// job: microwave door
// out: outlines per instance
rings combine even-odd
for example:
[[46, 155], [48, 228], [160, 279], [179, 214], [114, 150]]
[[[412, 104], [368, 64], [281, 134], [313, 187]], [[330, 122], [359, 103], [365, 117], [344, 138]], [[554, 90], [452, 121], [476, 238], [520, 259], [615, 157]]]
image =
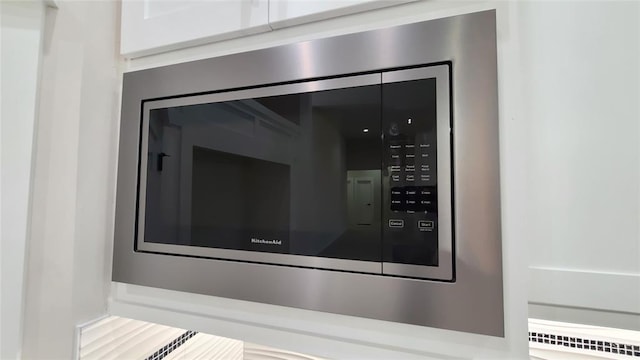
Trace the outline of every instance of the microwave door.
[[383, 173], [382, 164], [381, 75], [377, 73], [211, 94], [147, 101], [143, 104], [142, 138], [140, 164], [140, 182], [137, 250], [142, 251], [281, 265], [382, 274]]
[[384, 143], [383, 168], [384, 199], [383, 222], [383, 274], [449, 281], [454, 281], [454, 264], [451, 149], [453, 130], [451, 123], [449, 65], [439, 65], [423, 68], [386, 72], [382, 73], [382, 118]]

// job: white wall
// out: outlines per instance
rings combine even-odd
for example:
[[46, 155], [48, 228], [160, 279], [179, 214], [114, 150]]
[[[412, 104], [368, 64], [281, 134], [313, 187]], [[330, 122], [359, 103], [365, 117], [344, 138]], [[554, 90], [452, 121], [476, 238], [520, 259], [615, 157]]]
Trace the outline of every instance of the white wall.
[[58, 10], [47, 10], [37, 133], [32, 201], [31, 233], [26, 294], [23, 351], [25, 359], [71, 359], [73, 354], [75, 325], [104, 314], [107, 305], [114, 201], [117, 109], [118, 99], [118, 2], [74, 2], [60, 1]]
[[526, 277], [526, 249], [521, 241], [524, 235], [521, 222], [524, 205], [525, 180], [522, 176], [520, 158], [516, 155], [523, 151], [525, 132], [520, 125], [517, 104], [519, 100], [517, 84], [511, 76], [519, 70], [513, 60], [517, 55], [513, 13], [516, 8], [507, 3], [467, 2], [440, 2], [425, 1], [273, 31], [268, 33], [131, 60], [127, 63], [127, 71], [158, 66], [306, 40], [425, 20], [476, 10], [499, 7], [499, 43], [501, 115], [501, 146], [503, 150], [501, 161], [503, 167], [514, 170], [502, 172], [502, 184], [506, 190], [503, 194], [503, 211], [509, 214], [503, 224], [504, 246], [505, 325], [507, 334], [505, 339], [459, 333], [455, 332], [339, 315], [316, 312], [122, 284], [115, 284], [111, 293], [110, 312], [117, 315], [158, 322], [305, 353], [332, 358], [365, 358], [370, 359], [411, 358], [419, 359], [470, 358], [510, 359], [524, 357], [527, 351], [526, 324], [526, 283], [521, 280]]
[[640, 331], [640, 2], [527, 2], [521, 4], [518, 13], [520, 33], [524, 126], [528, 128], [527, 148], [522, 158], [528, 165], [526, 242], [529, 246], [531, 316], [630, 328]]
[[1, 118], [1, 132], [0, 151], [1, 155], [0, 188], [1, 197], [0, 224], [1, 231], [0, 254], [0, 359], [10, 359], [19, 357], [22, 334], [22, 323], [24, 291], [25, 258], [27, 247], [33, 144], [37, 102], [42, 30], [44, 19], [45, 5], [39, 1], [27, 2], [4, 2], [0, 3], [0, 10]]

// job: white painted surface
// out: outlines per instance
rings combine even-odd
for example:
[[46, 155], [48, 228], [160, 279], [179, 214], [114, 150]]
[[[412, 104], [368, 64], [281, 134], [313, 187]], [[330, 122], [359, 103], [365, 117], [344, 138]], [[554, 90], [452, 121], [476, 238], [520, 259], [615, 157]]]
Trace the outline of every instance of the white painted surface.
[[182, 1], [152, 0], [123, 0], [122, 5], [121, 30], [121, 53], [129, 57], [133, 57], [216, 41], [262, 32], [271, 30], [268, 24], [269, 11], [268, 0], [242, 0], [238, 1], [226, 0], [195, 1], [191, 0]]
[[513, 27], [516, 19], [509, 16], [515, 12], [515, 5], [503, 3], [465, 2], [417, 2], [274, 31], [240, 39], [236, 39], [130, 60], [128, 70], [158, 66], [318, 38], [419, 21], [482, 9], [499, 7], [499, 43], [501, 114], [501, 128], [502, 166], [515, 170], [502, 172], [502, 184], [507, 190], [503, 195], [503, 211], [514, 216], [508, 216], [503, 224], [504, 246], [505, 321], [506, 339], [496, 338], [373, 320], [213, 297], [123, 284], [114, 284], [110, 306], [112, 314], [196, 330], [289, 350], [331, 358], [365, 358], [369, 359], [410, 358], [420, 359], [475, 358], [523, 358], [527, 352], [526, 325], [526, 273], [526, 249], [519, 241], [524, 235], [519, 214], [524, 212], [523, 193], [525, 189], [524, 175], [519, 171], [523, 166], [518, 154], [524, 151], [522, 139], [527, 133], [520, 125], [517, 83], [512, 75], [519, 70], [513, 60], [517, 53]]
[[58, 2], [58, 10], [48, 9], [45, 22], [45, 34], [35, 155], [29, 252], [24, 325], [23, 359], [70, 359], [73, 353], [76, 325], [105, 313], [109, 282], [115, 181], [115, 166], [117, 130], [118, 76], [117, 38], [118, 2], [67, 2]]
[[323, 360], [323, 359], [304, 354], [291, 352], [264, 346], [256, 344], [244, 343], [244, 347], [243, 360], [272, 360], [276, 359], [281, 360]]
[[[519, 17], [524, 120], [529, 132], [526, 140], [529, 144], [522, 155], [528, 169], [526, 230], [523, 234], [529, 249], [530, 301], [537, 304], [559, 305], [552, 315], [561, 320], [579, 321], [574, 310], [562, 307], [576, 307], [625, 312], [633, 321], [620, 320], [606, 325], [631, 327], [640, 330], [640, 27], [640, 2], [527, 2], [520, 5]], [[550, 312], [535, 306], [531, 308], [534, 316], [547, 316]], [[594, 320], [585, 315], [586, 322]]]
[[530, 359], [533, 360], [604, 360], [608, 358], [597, 356], [593, 356], [581, 354], [576, 354], [568, 353], [561, 351], [552, 350], [544, 349], [530, 349]]
[[640, 279], [638, 274], [595, 271], [588, 271], [569, 269], [537, 268], [529, 268], [529, 279], [530, 283], [529, 294], [530, 300], [536, 303], [575, 307], [636, 314], [640, 314]]
[[0, 2], [0, 21], [1, 107], [0, 148], [1, 159], [0, 182], [1, 205], [0, 216], [0, 358], [5, 359], [19, 358], [21, 349], [25, 272], [25, 260], [28, 247], [28, 232], [32, 162], [38, 91], [39, 73], [45, 6], [40, 2]]
[[202, 44], [236, 38], [280, 28], [311, 22], [397, 5], [415, 0], [333, 0], [329, 1], [311, 0], [243, 0], [239, 1], [223, 0], [198, 1], [190, 0], [184, 1], [168, 0], [124, 0], [122, 4], [121, 33], [121, 53], [127, 57], [134, 58]]
[[375, 9], [397, 5], [415, 0], [313, 0], [268, 0], [269, 12], [269, 24], [272, 29], [276, 29], [316, 21], [357, 13]]
[[309, 23], [245, 37], [177, 49], [172, 51], [134, 58], [128, 62], [125, 71], [132, 71], [236, 53], [271, 47], [285, 44], [370, 30], [449, 16], [466, 11], [470, 11], [490, 8], [489, 1], [478, 1], [470, 0], [466, 1], [445, 2], [437, 1], [422, 1], [412, 4], [399, 5], [383, 9]]
[[564, 306], [553, 304], [544, 304], [529, 302], [529, 312], [530, 316], [534, 316], [539, 319], [549, 319], [561, 321], [569, 323], [586, 324], [594, 324], [605, 327], [627, 329], [637, 329], [640, 319], [640, 315], [623, 312], [615, 312], [608, 310], [604, 310], [589, 308], [582, 308], [571, 306]]

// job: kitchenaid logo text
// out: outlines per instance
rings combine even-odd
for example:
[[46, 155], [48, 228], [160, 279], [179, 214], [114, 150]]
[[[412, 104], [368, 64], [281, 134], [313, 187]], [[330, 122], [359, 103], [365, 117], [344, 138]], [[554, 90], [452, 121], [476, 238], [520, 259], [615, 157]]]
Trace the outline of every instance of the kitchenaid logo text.
[[282, 241], [280, 240], [268, 240], [256, 238], [251, 238], [251, 243], [254, 244], [258, 244], [277, 245], [282, 245]]

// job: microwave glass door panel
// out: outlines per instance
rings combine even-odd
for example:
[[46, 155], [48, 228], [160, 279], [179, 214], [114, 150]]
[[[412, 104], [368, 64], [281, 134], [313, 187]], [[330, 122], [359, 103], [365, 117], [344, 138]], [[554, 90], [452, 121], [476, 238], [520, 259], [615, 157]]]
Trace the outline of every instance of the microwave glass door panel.
[[244, 90], [144, 101], [143, 106], [140, 181], [136, 247], [138, 251], [376, 274], [453, 281], [451, 134], [449, 65], [433, 66], [255, 88]]

